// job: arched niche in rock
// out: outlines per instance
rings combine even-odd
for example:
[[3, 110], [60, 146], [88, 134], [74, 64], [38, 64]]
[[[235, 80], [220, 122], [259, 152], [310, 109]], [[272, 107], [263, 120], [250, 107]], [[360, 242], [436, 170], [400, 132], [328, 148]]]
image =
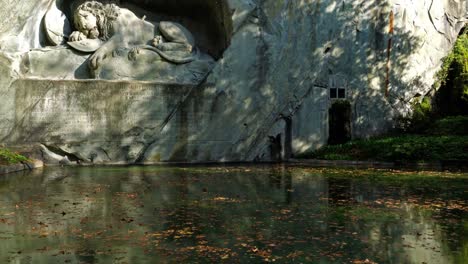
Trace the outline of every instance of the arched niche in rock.
[[[229, 46], [232, 33], [232, 19], [227, 0], [102, 0], [101, 3], [113, 3], [121, 7], [129, 9], [135, 13], [138, 17], [146, 17], [145, 19], [152, 22], [167, 21], [179, 22], [192, 32], [201, 51], [206, 52], [216, 59], [221, 57], [225, 49]], [[57, 0], [57, 5], [71, 20], [73, 17], [72, 10], [86, 0]]]

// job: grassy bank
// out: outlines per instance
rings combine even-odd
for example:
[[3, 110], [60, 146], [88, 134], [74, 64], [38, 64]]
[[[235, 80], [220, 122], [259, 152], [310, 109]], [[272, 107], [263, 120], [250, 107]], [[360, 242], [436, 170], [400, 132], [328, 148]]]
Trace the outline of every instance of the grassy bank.
[[15, 153], [9, 150], [4, 148], [0, 148], [0, 166], [3, 165], [10, 165], [28, 161], [29, 160], [25, 157], [17, 153]]
[[306, 153], [297, 158], [308, 158], [330, 160], [354, 160], [377, 161], [406, 161], [415, 162], [424, 161], [428, 162], [435, 161], [468, 161], [468, 116], [456, 116], [441, 119], [434, 122], [423, 130], [418, 135], [412, 134], [403, 134], [399, 136], [395, 136], [360, 140], [351, 141], [345, 144], [327, 146], [314, 152]]
[[340, 145], [327, 146], [317, 151], [302, 155], [297, 158], [308, 158], [332, 160], [357, 160], [380, 161], [429, 161], [452, 160], [468, 160], [468, 136], [459, 136], [455, 135], [445, 136], [413, 135], [404, 135], [406, 136], [379, 138], [364, 140], [356, 140]]

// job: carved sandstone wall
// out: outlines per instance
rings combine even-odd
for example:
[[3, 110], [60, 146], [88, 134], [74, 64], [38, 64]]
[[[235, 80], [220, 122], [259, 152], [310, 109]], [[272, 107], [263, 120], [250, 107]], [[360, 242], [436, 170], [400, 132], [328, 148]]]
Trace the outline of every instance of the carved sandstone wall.
[[[1, 0], [0, 16], [0, 143], [12, 145], [41, 143], [61, 153], [73, 153], [74, 157], [102, 162], [181, 161], [214, 161], [267, 160], [277, 156], [277, 151], [298, 153], [323, 145], [328, 136], [329, 87], [345, 88], [347, 97], [352, 104], [352, 132], [354, 137], [366, 137], [384, 132], [391, 127], [394, 116], [408, 111], [409, 102], [417, 95], [428, 93], [442, 59], [450, 50], [460, 30], [468, 20], [467, 1], [443, 0], [388, 0], [384, 1], [370, 0], [337, 1], [327, 0], [278, 1], [274, 0], [229, 0], [224, 2], [232, 13], [232, 26], [219, 25], [225, 18], [212, 20], [218, 32], [229, 32], [227, 39], [220, 42], [228, 45], [206, 82], [196, 87], [185, 85], [91, 81], [42, 81], [27, 79], [21, 75], [19, 60], [21, 54], [32, 48], [41, 47], [40, 24], [50, 0], [27, 0], [16, 2]], [[216, 10], [219, 0], [209, 5]]]

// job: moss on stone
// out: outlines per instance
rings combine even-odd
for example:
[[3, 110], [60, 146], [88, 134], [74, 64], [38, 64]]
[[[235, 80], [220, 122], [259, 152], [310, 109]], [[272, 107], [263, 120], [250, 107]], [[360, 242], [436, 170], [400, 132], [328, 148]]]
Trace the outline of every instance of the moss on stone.
[[9, 150], [4, 148], [0, 148], [0, 165], [8, 165], [20, 163], [29, 161], [27, 160], [29, 159], [17, 153], [15, 153]]

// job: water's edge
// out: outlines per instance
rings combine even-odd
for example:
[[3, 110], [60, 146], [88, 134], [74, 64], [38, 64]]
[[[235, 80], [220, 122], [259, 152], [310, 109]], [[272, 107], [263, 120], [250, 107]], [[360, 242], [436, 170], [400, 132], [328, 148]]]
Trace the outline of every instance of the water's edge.
[[122, 163], [106, 163], [94, 164], [90, 163], [74, 164], [46, 164], [40, 160], [33, 160], [30, 162], [4, 166], [0, 166], [0, 175], [27, 170], [31, 170], [44, 167], [96, 167], [106, 167], [115, 166], [119, 167], [140, 166], [243, 166], [266, 165], [281, 165], [296, 166], [319, 167], [349, 168], [360, 169], [388, 169], [397, 170], [420, 171], [447, 171], [468, 172], [468, 163], [460, 161], [419, 162], [407, 162], [403, 163], [399, 162], [356, 161], [342, 160], [294, 159], [288, 161], [278, 162], [190, 162], [147, 162], [134, 164]]
[[8, 165], [0, 165], [0, 175], [5, 174], [23, 171], [27, 170], [31, 170], [44, 167], [44, 163], [40, 160], [31, 160], [33, 161], [16, 164]]

